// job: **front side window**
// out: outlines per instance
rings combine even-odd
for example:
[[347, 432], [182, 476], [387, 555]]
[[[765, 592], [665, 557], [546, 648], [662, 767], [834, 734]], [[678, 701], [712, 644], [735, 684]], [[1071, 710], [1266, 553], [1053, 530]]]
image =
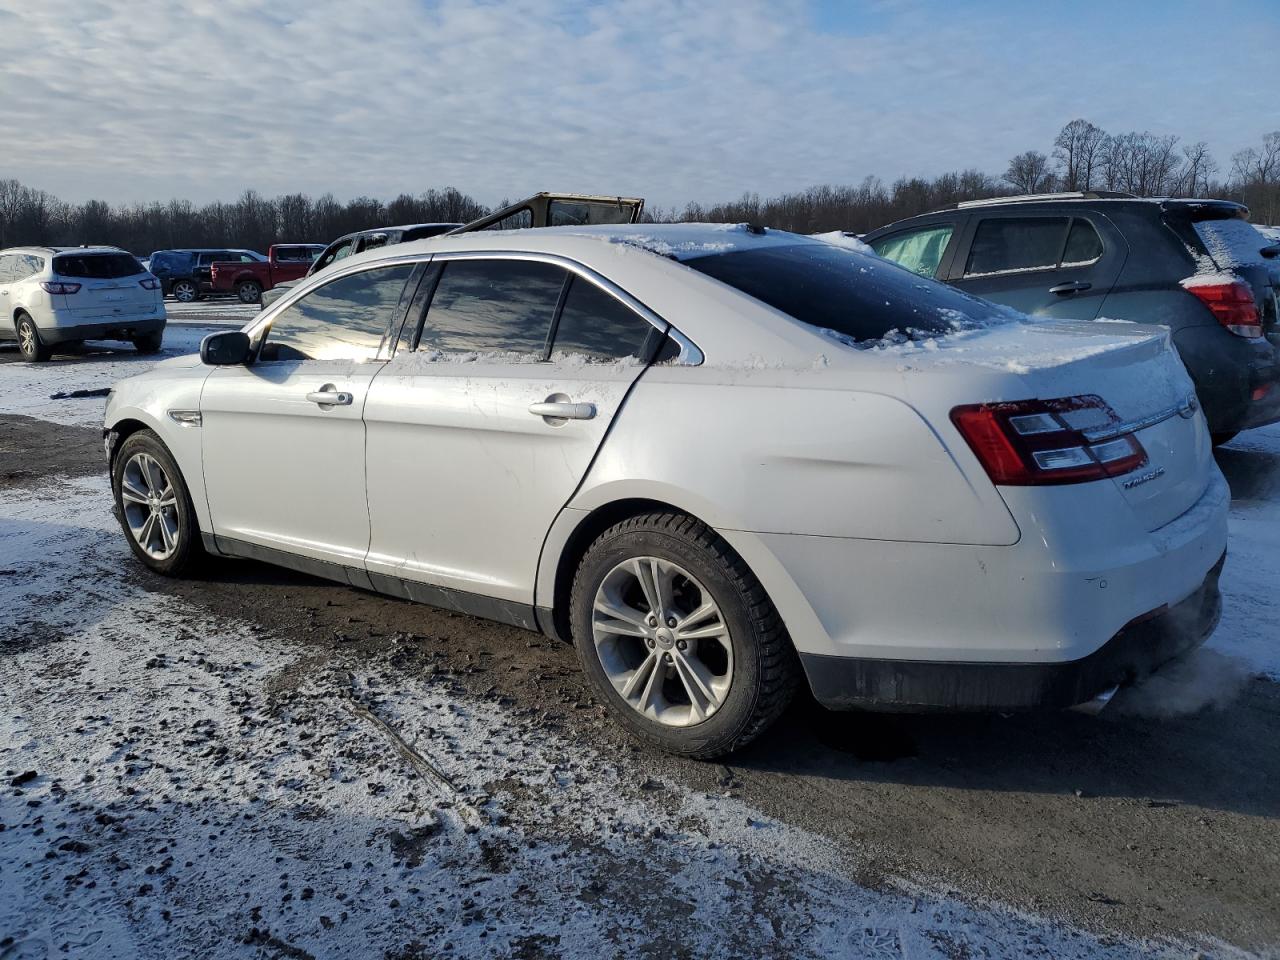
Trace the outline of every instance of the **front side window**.
[[60, 254], [53, 259], [53, 273], [63, 277], [93, 279], [114, 279], [132, 276], [146, 272], [136, 258], [126, 253], [101, 253], [97, 254]]
[[952, 224], [939, 224], [893, 234], [870, 243], [877, 254], [923, 276], [934, 278], [955, 229]]
[[496, 352], [544, 356], [551, 324], [566, 277], [565, 271], [553, 265], [536, 261], [461, 259], [447, 262], [430, 303], [418, 350], [439, 350], [447, 353]]
[[17, 259], [17, 255], [0, 255], [0, 284], [14, 282], [14, 269]]
[[965, 270], [965, 277], [1054, 268], [1060, 262], [1070, 220], [1064, 217], [986, 219], [980, 222], [975, 233]]
[[614, 297], [594, 284], [580, 277], [574, 277], [571, 283], [555, 333], [553, 354], [584, 355], [592, 361], [609, 361], [631, 357], [642, 358], [654, 327]]
[[376, 268], [336, 279], [310, 292], [286, 308], [273, 319], [258, 358], [265, 362], [307, 360], [369, 360], [374, 359], [398, 305], [406, 282], [415, 265], [407, 263]]
[[522, 208], [483, 228], [485, 230], [503, 230], [531, 228], [533, 224], [533, 213], [528, 207]]
[[353, 237], [341, 241], [327, 249], [315, 262], [312, 272], [316, 272], [339, 260], [351, 255], [357, 238]]

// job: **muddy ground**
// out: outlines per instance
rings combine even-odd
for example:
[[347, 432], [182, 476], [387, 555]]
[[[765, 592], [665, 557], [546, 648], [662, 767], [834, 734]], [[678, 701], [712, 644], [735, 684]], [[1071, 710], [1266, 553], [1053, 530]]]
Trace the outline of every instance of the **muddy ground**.
[[[1144, 937], [1206, 934], [1270, 956], [1280, 943], [1280, 685], [1259, 676], [1241, 678], [1225, 704], [1172, 718], [1121, 710], [1094, 718], [1072, 713], [1008, 717], [836, 715], [802, 698], [774, 730], [723, 766], [677, 760], [636, 748], [608, 721], [580, 678], [572, 649], [535, 634], [363, 592], [255, 563], [212, 560], [193, 580], [167, 581], [138, 567], [130, 572], [148, 591], [175, 596], [211, 615], [246, 619], [310, 652], [298, 662], [321, 674], [332, 656], [365, 658], [382, 670], [446, 672], [464, 697], [490, 702], [589, 750], [637, 755], [656, 778], [711, 792], [727, 790], [765, 814], [863, 850], [857, 881], [873, 887], [892, 876], [915, 878], [967, 898], [987, 898], [1071, 921], [1098, 932]], [[90, 475], [102, 470], [100, 430], [0, 415], [0, 488], [33, 486], [41, 477]], [[1222, 463], [1234, 490], [1266, 491], [1280, 464], [1225, 451]]]

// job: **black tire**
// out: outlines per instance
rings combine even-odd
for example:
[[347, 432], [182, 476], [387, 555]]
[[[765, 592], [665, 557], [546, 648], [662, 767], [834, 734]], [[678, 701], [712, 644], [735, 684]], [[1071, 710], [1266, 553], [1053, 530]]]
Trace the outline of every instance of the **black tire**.
[[199, 299], [199, 290], [196, 282], [189, 279], [180, 279], [173, 282], [171, 289], [171, 295], [178, 301], [184, 303], [190, 303]]
[[134, 338], [132, 342], [137, 352], [141, 354], [154, 354], [161, 351], [163, 342], [163, 331], [148, 334]]
[[250, 280], [240, 282], [237, 286], [237, 293], [239, 300], [243, 303], [247, 304], [260, 303], [262, 294], [262, 286], [255, 281]]
[[15, 319], [15, 330], [21, 354], [27, 362], [44, 362], [50, 359], [51, 349], [42, 339], [33, 319], [26, 312], [19, 312]]
[[[113, 498], [116, 515], [126, 539], [136, 558], [154, 571], [166, 576], [178, 576], [191, 567], [204, 553], [200, 532], [190, 494], [178, 465], [160, 438], [152, 430], [144, 429], [130, 435], [122, 442], [113, 459], [111, 473]], [[121, 489], [126, 466], [132, 457], [140, 453], [145, 453], [159, 463], [176, 495], [177, 541], [172, 553], [164, 559], [158, 559], [145, 552], [134, 536], [127, 519]]]
[[1218, 447], [1228, 443], [1236, 437], [1240, 431], [1229, 431], [1219, 432], [1211, 434], [1212, 443], [1214, 447]]
[[[628, 519], [606, 530], [591, 544], [578, 566], [570, 597], [573, 640], [584, 672], [596, 696], [608, 706], [615, 720], [641, 741], [672, 754], [708, 760], [727, 754], [754, 740], [780, 716], [794, 696], [799, 675], [798, 662], [788, 634], [765, 590], [740, 556], [715, 531], [692, 517], [674, 513], [656, 513]], [[605, 577], [626, 559], [645, 556], [664, 559], [685, 569], [705, 587], [721, 610], [733, 652], [732, 679], [723, 703], [706, 720], [687, 726], [668, 726], [641, 714], [618, 694], [603, 667], [593, 639], [592, 618], [596, 594]]]

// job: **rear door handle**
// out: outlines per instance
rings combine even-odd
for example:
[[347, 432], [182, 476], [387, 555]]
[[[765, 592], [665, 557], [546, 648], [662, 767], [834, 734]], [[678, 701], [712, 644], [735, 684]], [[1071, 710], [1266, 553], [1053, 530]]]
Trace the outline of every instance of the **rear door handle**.
[[323, 407], [352, 405], [353, 396], [350, 392], [338, 391], [329, 384], [320, 390], [307, 393], [306, 399]]
[[1074, 280], [1058, 284], [1049, 288], [1050, 294], [1065, 295], [1085, 291], [1091, 288], [1091, 283], [1083, 281]]
[[587, 403], [557, 402], [548, 401], [531, 404], [528, 409], [531, 414], [548, 419], [569, 420], [586, 420], [594, 418], [596, 414], [595, 404]]

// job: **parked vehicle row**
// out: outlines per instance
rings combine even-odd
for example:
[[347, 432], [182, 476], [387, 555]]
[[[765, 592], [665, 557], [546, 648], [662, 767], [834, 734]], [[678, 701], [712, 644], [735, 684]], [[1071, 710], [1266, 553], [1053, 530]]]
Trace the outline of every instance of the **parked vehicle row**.
[[571, 638], [593, 691], [638, 738], [680, 754], [710, 758], [750, 742], [778, 716], [800, 682], [829, 708], [996, 710], [1055, 708], [1086, 702], [1201, 642], [1217, 624], [1228, 496], [1192, 386], [1165, 327], [1016, 319], [989, 303], [858, 250], [746, 225], [644, 225], [460, 233], [358, 253], [301, 281], [241, 330], [210, 335], [194, 355], [118, 384], [107, 406], [105, 434], [117, 514], [133, 554], [153, 570], [178, 576], [202, 553], [265, 560], [358, 586]]
[[265, 261], [262, 254], [249, 250], [219, 248], [205, 249], [190, 248], [155, 251], [149, 259], [150, 271], [162, 282], [164, 295], [172, 297], [182, 303], [191, 303], [212, 292], [212, 280], [211, 269], [214, 262], [249, 264]]
[[210, 266], [210, 290], [214, 293], [234, 293], [242, 303], [260, 303], [263, 292], [276, 286], [296, 280], [307, 274], [324, 248], [321, 244], [277, 244], [270, 246], [266, 260], [248, 262], [236, 261], [214, 261]]
[[122, 340], [131, 342], [140, 353], [155, 353], [161, 349], [166, 317], [160, 281], [145, 269], [133, 255], [113, 247], [51, 247], [35, 246], [0, 250], [0, 339], [16, 340], [24, 359], [34, 362], [48, 360], [53, 346], [90, 340]]
[[1104, 318], [1169, 326], [1175, 347], [1192, 378], [1216, 443], [1226, 442], [1241, 430], [1280, 420], [1280, 244], [1247, 223], [1247, 207], [1226, 201], [1137, 199], [1123, 194], [1058, 195], [1018, 197], [967, 203], [882, 227], [863, 237], [877, 253], [917, 273], [1034, 316], [1086, 320]]

